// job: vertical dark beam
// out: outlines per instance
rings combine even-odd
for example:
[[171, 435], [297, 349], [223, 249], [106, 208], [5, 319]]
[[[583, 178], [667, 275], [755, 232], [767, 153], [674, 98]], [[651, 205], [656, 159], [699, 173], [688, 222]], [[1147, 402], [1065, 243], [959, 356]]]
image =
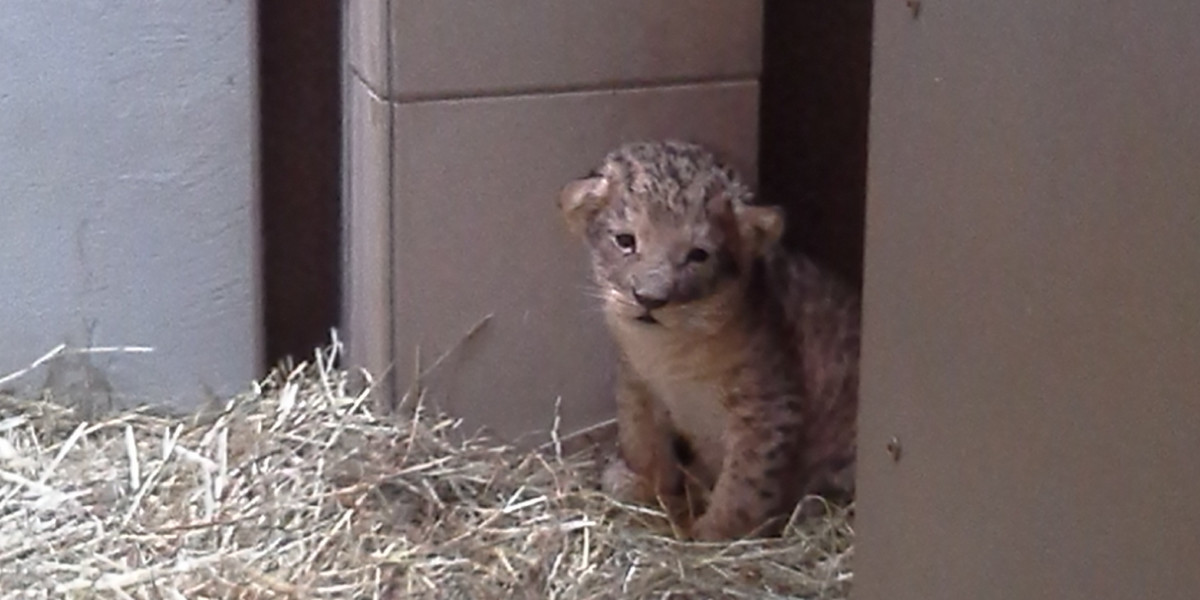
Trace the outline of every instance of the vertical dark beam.
[[289, 0], [285, 2], [258, 1], [259, 13], [262, 199], [263, 221], [266, 357], [273, 362], [287, 355], [307, 357], [314, 348], [328, 342], [329, 328], [338, 323], [340, 289], [340, 162], [341, 156], [340, 3], [332, 0]]
[[866, 172], [871, 46], [872, 0], [769, 0], [765, 3], [764, 70], [762, 78], [760, 184], [764, 200], [784, 204], [790, 212], [788, 245], [810, 252], [855, 282], [861, 281], [861, 271]]

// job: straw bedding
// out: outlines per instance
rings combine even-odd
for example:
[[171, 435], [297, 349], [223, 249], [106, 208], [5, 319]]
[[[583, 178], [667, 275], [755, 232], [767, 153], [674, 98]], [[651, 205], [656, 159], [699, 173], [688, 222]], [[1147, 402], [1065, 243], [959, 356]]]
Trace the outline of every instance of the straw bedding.
[[5, 598], [81, 597], [136, 598], [845, 598], [851, 581], [852, 530], [845, 511], [831, 508], [824, 517], [795, 522], [783, 539], [716, 545], [677, 542], [657, 510], [616, 503], [596, 490], [598, 452], [563, 456], [560, 446], [522, 452], [481, 436], [466, 434], [458, 421], [418, 406], [401, 417], [381, 416], [366, 394], [351, 394], [347, 373], [336, 369], [337, 342], [308, 363], [284, 366], [225, 405], [191, 418], [164, 417], [141, 409], [90, 422], [48, 399], [32, 402], [0, 397], [0, 591]]

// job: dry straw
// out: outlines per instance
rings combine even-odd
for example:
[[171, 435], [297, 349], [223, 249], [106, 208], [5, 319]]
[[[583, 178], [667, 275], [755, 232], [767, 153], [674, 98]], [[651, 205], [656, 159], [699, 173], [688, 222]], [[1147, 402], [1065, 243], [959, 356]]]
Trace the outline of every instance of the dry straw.
[[0, 589], [4, 598], [562, 598], [845, 598], [851, 579], [852, 531], [844, 510], [792, 525], [783, 539], [715, 545], [675, 542], [657, 510], [619, 504], [596, 491], [596, 452], [567, 456], [555, 451], [519, 451], [483, 437], [465, 434], [459, 422], [418, 407], [405, 418], [380, 416], [365, 394], [350, 394], [347, 374], [336, 369], [337, 342], [312, 362], [279, 369], [249, 391], [204, 416], [180, 420], [134, 410], [99, 422], [84, 422], [73, 411], [50, 402], [0, 398]]

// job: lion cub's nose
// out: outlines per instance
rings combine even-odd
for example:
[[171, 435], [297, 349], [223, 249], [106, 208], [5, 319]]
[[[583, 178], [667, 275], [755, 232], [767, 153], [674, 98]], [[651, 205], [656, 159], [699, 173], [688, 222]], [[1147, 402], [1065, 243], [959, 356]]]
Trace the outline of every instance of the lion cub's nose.
[[657, 297], [650, 295], [646, 295], [635, 291], [633, 295], [635, 299], [640, 305], [648, 310], [654, 310], [666, 305], [668, 302], [667, 298]]

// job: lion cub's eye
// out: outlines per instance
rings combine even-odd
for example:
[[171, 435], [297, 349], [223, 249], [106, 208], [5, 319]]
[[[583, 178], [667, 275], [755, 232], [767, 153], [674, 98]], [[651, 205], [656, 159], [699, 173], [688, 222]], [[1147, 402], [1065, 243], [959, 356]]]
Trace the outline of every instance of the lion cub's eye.
[[633, 252], [636, 247], [636, 239], [632, 234], [624, 233], [614, 234], [613, 238], [614, 242], [618, 247], [627, 252]]
[[709, 257], [709, 252], [701, 248], [692, 248], [685, 257], [688, 262], [701, 263], [705, 262]]

